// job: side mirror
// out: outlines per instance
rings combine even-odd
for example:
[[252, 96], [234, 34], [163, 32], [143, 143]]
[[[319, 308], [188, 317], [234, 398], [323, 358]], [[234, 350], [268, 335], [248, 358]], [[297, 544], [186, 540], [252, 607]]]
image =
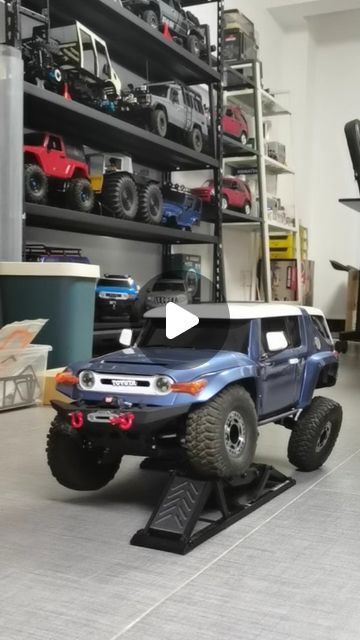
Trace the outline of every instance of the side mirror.
[[133, 330], [131, 329], [123, 329], [121, 332], [120, 336], [119, 341], [120, 344], [126, 347], [131, 347], [133, 342]]
[[346, 354], [348, 351], [348, 342], [344, 340], [340, 340], [335, 342], [335, 350], [340, 354]]
[[110, 65], [107, 63], [105, 63], [103, 67], [103, 74], [107, 76], [110, 76]]
[[287, 349], [289, 345], [286, 337], [283, 331], [277, 332], [268, 332], [266, 335], [266, 340], [269, 352], [278, 352]]

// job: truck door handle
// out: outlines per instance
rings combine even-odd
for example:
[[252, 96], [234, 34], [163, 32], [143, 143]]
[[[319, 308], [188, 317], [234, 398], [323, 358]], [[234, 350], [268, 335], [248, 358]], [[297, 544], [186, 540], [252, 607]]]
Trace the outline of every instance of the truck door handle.
[[289, 364], [294, 365], [299, 364], [300, 360], [299, 358], [291, 358], [293, 359], [289, 359]]

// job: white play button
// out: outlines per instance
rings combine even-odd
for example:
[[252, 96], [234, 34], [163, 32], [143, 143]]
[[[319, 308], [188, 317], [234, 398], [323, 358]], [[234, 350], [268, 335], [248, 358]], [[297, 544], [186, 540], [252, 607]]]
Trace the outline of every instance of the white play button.
[[174, 303], [171, 302], [166, 305], [166, 335], [167, 339], [171, 340], [186, 332], [199, 324], [199, 318], [194, 314], [188, 311], [182, 307]]

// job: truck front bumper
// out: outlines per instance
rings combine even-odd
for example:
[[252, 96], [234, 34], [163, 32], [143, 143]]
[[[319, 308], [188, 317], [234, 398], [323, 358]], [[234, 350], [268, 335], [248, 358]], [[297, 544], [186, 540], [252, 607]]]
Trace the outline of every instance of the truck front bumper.
[[117, 407], [110, 404], [90, 405], [80, 402], [66, 403], [54, 401], [51, 404], [63, 421], [74, 431], [85, 431], [87, 435], [97, 436], [106, 434], [110, 436], [121, 432], [124, 436], [146, 438], [151, 437], [178, 418], [187, 414], [191, 406], [190, 404], [174, 406], [150, 406], [146, 405]]

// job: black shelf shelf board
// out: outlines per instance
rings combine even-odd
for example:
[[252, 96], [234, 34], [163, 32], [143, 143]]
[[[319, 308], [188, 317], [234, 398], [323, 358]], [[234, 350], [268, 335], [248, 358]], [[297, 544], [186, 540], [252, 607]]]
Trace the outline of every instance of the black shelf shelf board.
[[[244, 76], [239, 69], [235, 69], [229, 65], [224, 67], [224, 87], [223, 87], [225, 91], [233, 91], [237, 90], [250, 89], [255, 90], [255, 83], [253, 79], [247, 75]], [[246, 67], [245, 70], [246, 73]]]
[[118, 151], [130, 155], [144, 164], [164, 170], [216, 168], [220, 165], [218, 160], [210, 156], [198, 153], [183, 145], [168, 139], [163, 138], [141, 128], [87, 106], [71, 100], [67, 100], [56, 94], [29, 83], [24, 83], [25, 99], [25, 127], [42, 131], [46, 130], [67, 136], [84, 144], [101, 151], [113, 152]]
[[346, 198], [338, 200], [340, 203], [350, 208], [355, 211], [360, 212], [360, 198]]
[[238, 138], [227, 133], [223, 135], [224, 157], [233, 157], [234, 155], [241, 156], [250, 156], [259, 155], [259, 151], [248, 145], [244, 145], [240, 143], [239, 138]]
[[[227, 209], [223, 211], [223, 224], [236, 222], [253, 223], [257, 223], [260, 225], [263, 220], [256, 216], [246, 214], [239, 211]], [[216, 219], [216, 207], [209, 205], [205, 205], [203, 208], [203, 214], [202, 218], [204, 222], [214, 223]]]
[[106, 40], [112, 59], [133, 72], [154, 82], [165, 81], [176, 79], [188, 84], [210, 83], [219, 81], [220, 77], [217, 71], [176, 43], [168, 41], [160, 32], [152, 28], [115, 0], [51, 0], [51, 17], [53, 26], [59, 24], [66, 25], [75, 20], [84, 21], [87, 27]]
[[25, 203], [26, 225], [33, 227], [44, 228], [101, 236], [126, 239], [141, 242], [146, 242], [162, 244], [217, 244], [217, 237], [200, 233], [187, 232], [163, 226], [123, 220], [95, 214], [88, 214], [50, 206]]

